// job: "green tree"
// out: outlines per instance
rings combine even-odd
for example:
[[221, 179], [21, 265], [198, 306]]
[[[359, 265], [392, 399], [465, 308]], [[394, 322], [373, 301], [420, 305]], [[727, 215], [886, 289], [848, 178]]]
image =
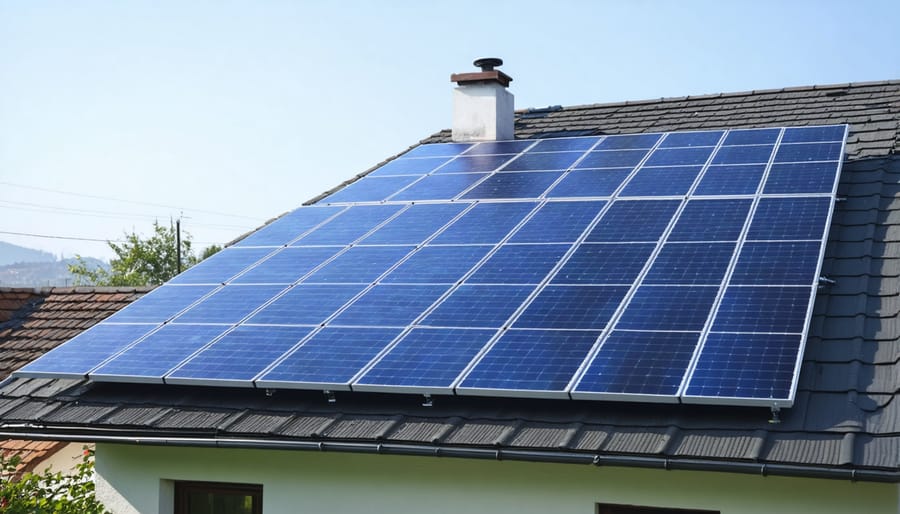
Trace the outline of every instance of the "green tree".
[[[178, 254], [176, 250], [177, 231], [175, 225], [171, 222], [166, 226], [154, 221], [152, 236], [143, 239], [137, 233], [125, 234], [125, 241], [121, 243], [107, 242], [117, 257], [110, 260], [109, 269], [98, 267], [92, 269], [81, 256], [76, 255], [77, 262], [69, 265], [69, 271], [75, 276], [75, 285], [116, 286], [135, 286], [158, 285], [174, 277], [178, 271]], [[200, 261], [193, 253], [190, 234], [182, 230], [181, 245], [181, 270], [186, 269]], [[215, 246], [203, 250], [203, 259], [222, 248]]]
[[0, 512], [7, 514], [109, 514], [95, 496], [93, 452], [85, 448], [82, 460], [71, 475], [48, 470], [41, 474], [26, 473], [19, 475], [16, 470], [22, 459], [17, 455], [7, 456], [0, 454]]

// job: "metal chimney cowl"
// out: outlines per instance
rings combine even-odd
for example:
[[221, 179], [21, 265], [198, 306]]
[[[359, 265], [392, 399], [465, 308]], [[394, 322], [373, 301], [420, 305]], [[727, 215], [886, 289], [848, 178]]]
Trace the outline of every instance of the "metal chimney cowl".
[[470, 72], [451, 75], [451, 81], [457, 83], [457, 87], [453, 90], [452, 140], [456, 142], [510, 140], [514, 139], [514, 95], [506, 89], [513, 78], [494, 68], [503, 64], [502, 59], [492, 58], [483, 58], [475, 61], [474, 65], [481, 68], [481, 72]]

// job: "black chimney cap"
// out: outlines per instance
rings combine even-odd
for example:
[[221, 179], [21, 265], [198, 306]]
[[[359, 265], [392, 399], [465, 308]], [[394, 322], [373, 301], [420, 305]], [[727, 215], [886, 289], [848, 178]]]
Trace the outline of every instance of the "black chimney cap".
[[504, 65], [502, 59], [498, 58], [486, 57], [488, 58], [480, 58], [475, 60], [473, 64], [478, 67], [480, 67], [482, 71], [493, 71], [495, 67]]

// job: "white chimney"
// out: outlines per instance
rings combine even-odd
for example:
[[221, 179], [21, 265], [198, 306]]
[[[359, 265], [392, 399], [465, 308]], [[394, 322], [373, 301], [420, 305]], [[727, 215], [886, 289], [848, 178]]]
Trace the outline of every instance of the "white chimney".
[[476, 141], [514, 140], [514, 96], [506, 89], [512, 80], [507, 74], [493, 68], [503, 64], [503, 60], [496, 58], [483, 58], [474, 61], [474, 65], [480, 67], [482, 71], [456, 74], [451, 74], [451, 81], [458, 84], [453, 93], [452, 140], [457, 142]]

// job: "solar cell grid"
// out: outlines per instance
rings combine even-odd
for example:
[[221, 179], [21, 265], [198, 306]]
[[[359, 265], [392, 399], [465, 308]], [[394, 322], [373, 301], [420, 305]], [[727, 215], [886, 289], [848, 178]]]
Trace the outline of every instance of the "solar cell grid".
[[603, 197], [612, 195], [621, 185], [631, 172], [632, 168], [608, 168], [604, 169], [592, 169], [578, 170], [565, 174], [560, 182], [559, 182], [545, 195], [549, 198], [582, 197]]
[[91, 379], [99, 381], [127, 378], [127, 381], [147, 381], [162, 382], [162, 377], [181, 362], [225, 332], [228, 327], [212, 325], [173, 324], [165, 326], [116, 356], [106, 364], [90, 373]]
[[320, 201], [287, 214], [198, 265], [21, 371], [22, 375], [79, 378], [94, 370], [93, 379], [209, 385], [341, 389], [483, 395], [791, 406], [802, 348], [842, 155], [845, 125], [619, 135], [418, 146]]
[[528, 330], [508, 330], [501, 336], [470, 371], [457, 389], [461, 393], [465, 394], [469, 390], [487, 390], [506, 391], [508, 395], [523, 395], [523, 391], [540, 391], [549, 396], [556, 392], [561, 394], [599, 335], [597, 331]]
[[462, 196], [463, 199], [493, 199], [516, 198], [528, 199], [533, 198], [540, 198], [547, 189], [562, 176], [562, 172], [511, 172], [509, 173], [500, 173], [490, 176]]
[[379, 201], [400, 191], [414, 182], [419, 180], [420, 176], [393, 176], [389, 177], [365, 177], [328, 196], [324, 201], [328, 203], [359, 202], [372, 202]]
[[235, 244], [236, 247], [251, 246], [282, 246], [290, 242], [336, 215], [344, 211], [345, 207], [332, 206], [322, 207], [302, 207], [284, 216], [261, 228]]
[[354, 389], [366, 390], [368, 386], [376, 385], [393, 387], [430, 388], [441, 388], [448, 391], [456, 378], [495, 334], [496, 330], [431, 328], [415, 328], [406, 335], [382, 358], [354, 384]]
[[604, 201], [578, 201], [574, 202], [547, 202], [521, 227], [515, 233], [509, 241], [516, 243], [572, 243], [576, 241], [605, 205]]
[[594, 356], [573, 393], [596, 393], [665, 396], [674, 399], [683, 379], [700, 337], [700, 332], [652, 332], [614, 331], [603, 343], [598, 353]]

